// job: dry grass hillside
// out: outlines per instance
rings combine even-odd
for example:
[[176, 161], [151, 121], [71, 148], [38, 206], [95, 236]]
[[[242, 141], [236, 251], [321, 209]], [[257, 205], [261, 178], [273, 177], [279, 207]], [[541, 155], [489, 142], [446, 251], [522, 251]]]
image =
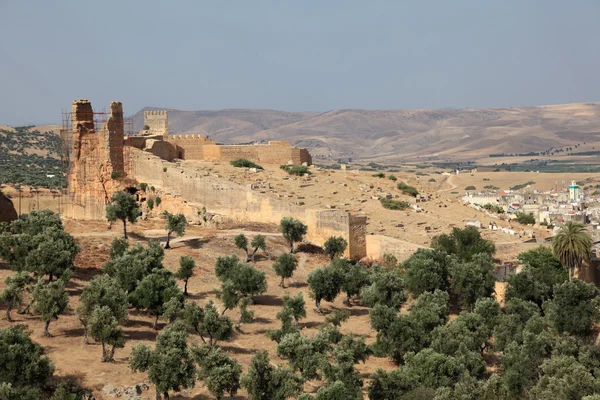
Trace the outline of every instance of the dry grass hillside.
[[[494, 109], [410, 110], [335, 110], [323, 113], [292, 113], [269, 110], [250, 110], [190, 111], [170, 110], [169, 119], [171, 133], [206, 133], [219, 142], [232, 143], [265, 140], [286, 140], [303, 147], [307, 147], [313, 154], [321, 156], [361, 158], [392, 162], [402, 160], [476, 160], [494, 153], [520, 153], [537, 152], [582, 144], [578, 151], [589, 151], [598, 145], [600, 150], [600, 103], [581, 103], [575, 104]], [[133, 116], [137, 129], [143, 126], [143, 109]]]

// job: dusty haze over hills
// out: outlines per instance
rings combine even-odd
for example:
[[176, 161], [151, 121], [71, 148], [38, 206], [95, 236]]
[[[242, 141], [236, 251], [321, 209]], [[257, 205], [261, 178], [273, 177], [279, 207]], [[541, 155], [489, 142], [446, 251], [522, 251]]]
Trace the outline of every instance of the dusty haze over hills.
[[[489, 109], [407, 110], [362, 110], [358, 109], [336, 110], [322, 113], [306, 112], [290, 112], [255, 109], [230, 109], [214, 111], [191, 111], [169, 110], [169, 126], [172, 134], [205, 134], [222, 143], [242, 143], [265, 140], [286, 140], [298, 146], [308, 148], [315, 156], [348, 157], [392, 162], [406, 160], [470, 160], [479, 159], [493, 153], [522, 153], [543, 151], [552, 148], [560, 148], [586, 142], [585, 151], [600, 144], [600, 103], [579, 103], [575, 104]], [[154, 108], [144, 108], [134, 116], [135, 127], [140, 130], [143, 125], [143, 111]]]

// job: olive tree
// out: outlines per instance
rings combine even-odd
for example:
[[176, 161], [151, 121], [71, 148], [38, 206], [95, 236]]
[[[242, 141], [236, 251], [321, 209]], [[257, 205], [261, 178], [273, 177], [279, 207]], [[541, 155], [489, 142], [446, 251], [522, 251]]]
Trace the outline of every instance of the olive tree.
[[346, 240], [342, 236], [338, 237], [332, 236], [327, 239], [323, 245], [324, 253], [329, 256], [331, 260], [338, 257], [342, 256], [347, 248], [348, 244]]
[[178, 316], [188, 329], [192, 329], [195, 333], [199, 335], [203, 342], [211, 346], [215, 346], [219, 340], [226, 340], [230, 338], [233, 333], [233, 325], [228, 317], [220, 314], [211, 299], [203, 308], [194, 302], [190, 301], [186, 301], [181, 311]]
[[33, 279], [27, 272], [23, 271], [21, 272], [17, 272], [15, 275], [7, 277], [5, 281], [6, 287], [0, 294], [0, 303], [4, 303], [6, 306], [6, 315], [7, 321], [12, 322], [11, 313], [12, 309], [16, 307], [20, 307], [22, 303], [25, 289], [27, 285], [31, 283]]
[[131, 303], [137, 308], [146, 310], [155, 316], [153, 325], [153, 329], [158, 329], [158, 318], [163, 314], [165, 304], [174, 297], [178, 298], [180, 302], [183, 302], [183, 294], [179, 288], [172, 273], [164, 268], [155, 268], [151, 274], [144, 277], [130, 296]]
[[96, 309], [106, 307], [110, 310], [112, 317], [114, 317], [118, 324], [122, 324], [128, 319], [128, 300], [126, 291], [117, 284], [116, 280], [105, 274], [94, 277], [87, 286], [83, 288], [76, 311], [79, 319], [84, 328], [84, 342], [88, 344], [88, 327], [91, 319]]
[[[101, 343], [102, 351], [102, 362], [114, 361], [115, 348], [124, 348], [124, 334], [123, 329], [119, 327], [119, 322], [111, 309], [107, 305], [95, 308], [88, 322], [89, 330], [90, 333], [93, 338]], [[110, 349], [106, 347], [107, 345], [112, 346]]]
[[290, 246], [290, 253], [294, 253], [294, 242], [298, 242], [302, 241], [303, 237], [307, 232], [307, 226], [297, 219], [289, 217], [283, 217], [280, 222], [280, 230], [284, 237], [288, 242]]
[[240, 387], [240, 376], [242, 371], [239, 363], [224, 352], [221, 348], [204, 345], [192, 348], [193, 356], [198, 365], [198, 378], [203, 381], [208, 390], [219, 400], [223, 398], [224, 394], [227, 393], [231, 396], [235, 395]]
[[131, 223], [136, 223], [140, 213], [139, 206], [134, 196], [124, 191], [117, 191], [111, 197], [110, 202], [106, 207], [106, 216], [109, 221], [113, 222], [119, 220], [123, 222], [123, 227], [124, 239], [127, 239], [127, 220]]
[[315, 299], [316, 309], [320, 314], [321, 312], [320, 304], [323, 299], [330, 302], [334, 300], [340, 292], [343, 281], [343, 277], [338, 269], [331, 266], [325, 266], [327, 267], [318, 268], [310, 273], [307, 280], [310, 290], [310, 294], [313, 299]]
[[128, 365], [133, 372], [148, 372], [148, 379], [156, 386], [156, 400], [169, 399], [169, 390], [179, 391], [183, 388], [190, 388], [194, 386], [196, 378], [196, 369], [193, 357], [187, 343], [187, 332], [178, 324], [173, 324], [168, 326], [158, 334], [154, 350], [144, 344], [138, 344], [132, 350]]
[[192, 277], [194, 273], [195, 263], [192, 257], [186, 256], [180, 256], [180, 265], [179, 269], [176, 273], [176, 277], [184, 281], [184, 295], [188, 296], [188, 280]]
[[280, 287], [284, 288], [284, 280], [287, 278], [292, 278], [293, 274], [297, 267], [298, 262], [296, 258], [293, 254], [289, 253], [282, 253], [277, 259], [273, 265], [273, 267], [277, 275], [281, 277]]
[[33, 309], [34, 313], [39, 314], [42, 320], [45, 324], [43, 336], [50, 337], [49, 328], [50, 322], [54, 319], [58, 319], [59, 315], [63, 314], [68, 305], [68, 297], [64, 287], [64, 282], [60, 281], [56, 281], [45, 284], [39, 283], [35, 287], [33, 294], [34, 303], [33, 304]]
[[164, 213], [166, 220], [165, 230], [167, 231], [167, 240], [165, 245], [165, 249], [170, 249], [170, 240], [171, 234], [176, 233], [178, 237], [184, 235], [187, 221], [184, 214], [172, 214], [166, 211]]
[[241, 386], [246, 389], [250, 400], [284, 400], [288, 398], [296, 398], [301, 391], [302, 385], [302, 379], [289, 369], [279, 365], [275, 367], [271, 365], [268, 354], [265, 350], [261, 350], [253, 356], [249, 367], [246, 374], [241, 379]]
[[25, 325], [14, 325], [0, 330], [0, 384], [11, 384], [13, 388], [43, 387], [54, 372], [54, 366], [50, 359], [44, 355], [44, 350], [40, 345], [32, 341]]

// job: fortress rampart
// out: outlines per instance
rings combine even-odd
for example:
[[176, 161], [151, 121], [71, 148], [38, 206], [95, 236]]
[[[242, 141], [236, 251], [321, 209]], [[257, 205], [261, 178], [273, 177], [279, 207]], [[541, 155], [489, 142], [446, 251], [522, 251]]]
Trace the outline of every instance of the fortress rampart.
[[[365, 239], [366, 217], [352, 215], [342, 210], [313, 210], [304, 208], [252, 190], [249, 186], [241, 185], [202, 173], [191, 167], [183, 166], [168, 162], [144, 151], [131, 149], [131, 162], [138, 181], [147, 183], [173, 195], [181, 196], [191, 206], [195, 206], [198, 211], [204, 206], [210, 212], [224, 215], [236, 220], [279, 224], [282, 217], [296, 217], [309, 226], [307, 239], [321, 246], [329, 236], [342, 236], [349, 242], [348, 256], [357, 259], [366, 256], [366, 243]], [[190, 214], [190, 218], [197, 217]]]

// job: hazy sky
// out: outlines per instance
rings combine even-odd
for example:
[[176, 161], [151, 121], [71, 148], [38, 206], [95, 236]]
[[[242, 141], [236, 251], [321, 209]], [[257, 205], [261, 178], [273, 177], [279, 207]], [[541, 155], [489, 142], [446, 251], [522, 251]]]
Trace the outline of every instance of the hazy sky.
[[412, 0], [366, 1], [339, 0], [141, 1], [0, 0], [0, 124], [15, 124], [59, 122], [61, 109], [69, 108], [73, 98], [89, 98], [97, 109], [108, 106], [110, 100], [122, 100], [126, 114], [132, 114], [145, 106], [186, 109], [265, 108], [295, 111], [323, 111], [340, 108], [398, 109], [404, 108], [493, 107], [549, 104], [600, 100], [600, 0]]

